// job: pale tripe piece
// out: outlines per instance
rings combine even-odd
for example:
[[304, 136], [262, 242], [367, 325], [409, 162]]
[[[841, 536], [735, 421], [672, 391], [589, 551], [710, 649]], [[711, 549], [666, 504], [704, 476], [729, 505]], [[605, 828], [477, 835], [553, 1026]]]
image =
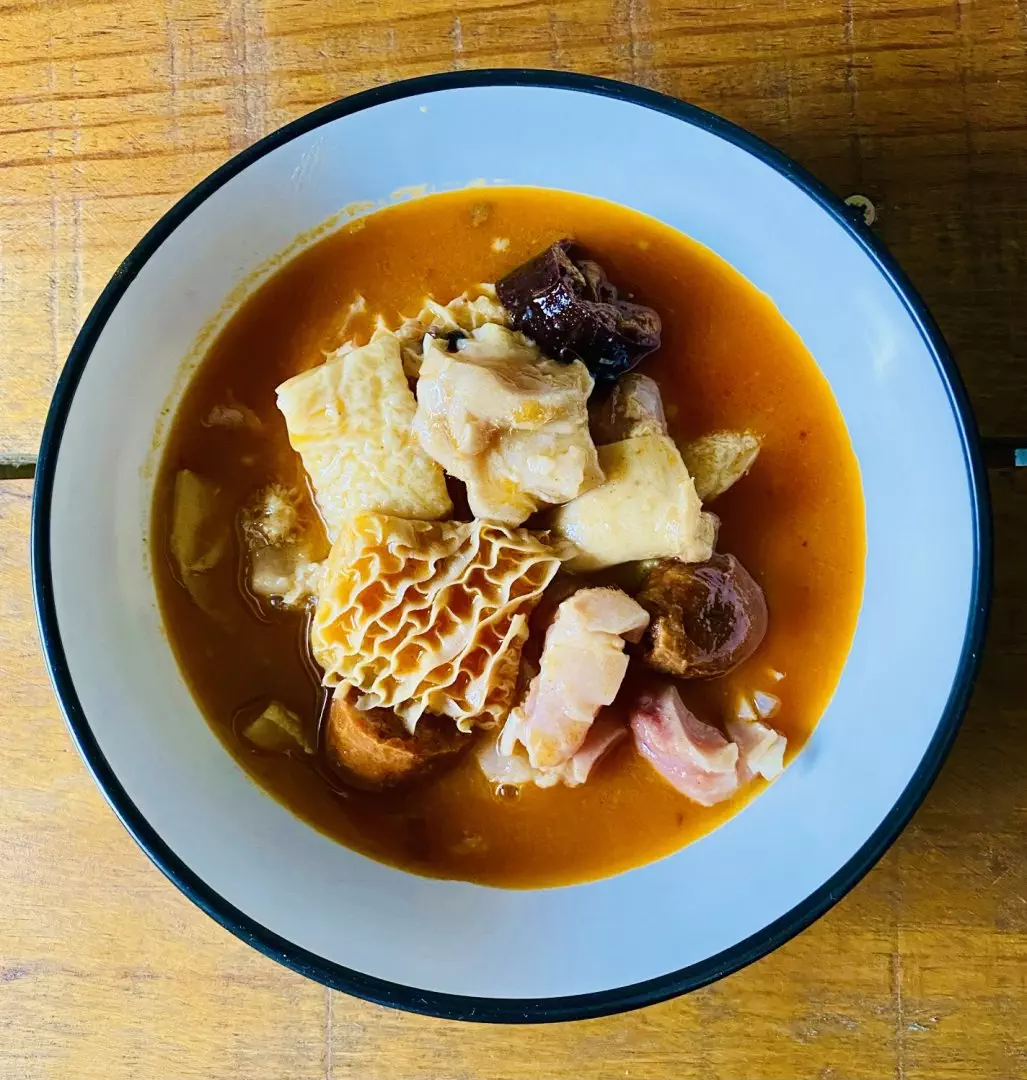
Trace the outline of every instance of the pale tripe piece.
[[682, 446], [681, 455], [686, 467], [693, 478], [697, 494], [701, 500], [708, 501], [723, 494], [749, 471], [758, 456], [761, 444], [758, 436], [748, 431], [725, 431], [710, 433]]
[[457, 332], [468, 333], [490, 323], [505, 326], [511, 325], [509, 313], [497, 298], [494, 284], [484, 283], [443, 305], [429, 298], [425, 300], [424, 306], [415, 318], [406, 319], [396, 332], [401, 344], [404, 368], [409, 378], [416, 378], [420, 372], [426, 334], [441, 337]]
[[345, 521], [357, 511], [369, 510], [426, 520], [445, 518], [453, 511], [442, 469], [425, 453], [411, 429], [417, 405], [403, 370], [398, 337], [389, 331], [378, 330], [367, 345], [341, 352], [318, 366], [289, 379], [277, 388], [278, 406], [285, 418], [291, 445], [299, 453], [312, 484], [330, 541], [336, 538]]
[[646, 611], [623, 591], [612, 588], [588, 588], [577, 591], [561, 603], [546, 635], [539, 674], [531, 681], [525, 701], [511, 712], [498, 743], [499, 754], [514, 757], [519, 743], [526, 752], [528, 764], [534, 769], [554, 769], [570, 761], [582, 748], [600, 709], [614, 700], [626, 673], [629, 658], [624, 653], [625, 640], [638, 642], [650, 619]]
[[581, 553], [567, 565], [574, 572], [592, 571], [627, 562], [672, 557], [687, 562], [703, 562], [711, 556], [716, 537], [716, 518], [703, 513], [700, 500], [674, 441], [664, 436], [646, 435], [599, 447], [599, 460], [606, 482], [553, 511], [548, 521], [555, 533], [574, 543]]
[[522, 335], [495, 324], [485, 324], [450, 348], [448, 341], [426, 338], [417, 394], [418, 407], [414, 425], [422, 446], [447, 472], [466, 482], [469, 505], [475, 516], [518, 526], [541, 506], [563, 503], [601, 482], [603, 476], [588, 428], [587, 400], [594, 382], [582, 362], [560, 363], [543, 357], [535, 345]]
[[314, 657], [324, 670], [325, 685], [347, 684], [358, 691], [358, 708], [392, 707], [412, 732], [424, 711], [454, 718], [461, 729], [499, 722], [507, 717], [516, 690], [520, 653], [528, 632], [528, 617], [561, 564], [565, 551], [548, 543], [545, 535], [484, 521], [429, 523], [364, 512], [349, 521], [336, 541], [326, 564], [310, 636]]

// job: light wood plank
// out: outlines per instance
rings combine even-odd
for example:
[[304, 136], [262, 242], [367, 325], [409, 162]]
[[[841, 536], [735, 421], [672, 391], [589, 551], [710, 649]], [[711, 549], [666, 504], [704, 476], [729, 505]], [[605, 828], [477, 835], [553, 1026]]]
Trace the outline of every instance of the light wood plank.
[[998, 594], [985, 667], [969, 717], [941, 777], [911, 826], [879, 866], [832, 912], [807, 932], [756, 965], [689, 997], [626, 1017], [530, 1030], [476, 1028], [395, 1013], [322, 990], [250, 951], [191, 906], [144, 858], [105, 806], [71, 745], [45, 681], [33, 627], [25, 556], [29, 484], [0, 482], [0, 648], [4, 657], [5, 693], [0, 702], [0, 882], [0, 1077], [173, 1075], [184, 1077], [360, 1076], [363, 1080], [438, 1080], [445, 1077], [576, 1077], [584, 1067], [594, 1077], [758, 1078], [1009, 1077], [1023, 1074], [1027, 1036], [1017, 1019], [1027, 1007], [1027, 791], [1016, 763], [1027, 753], [1027, 708], [1021, 692], [1027, 633], [1021, 614], [1027, 571], [1016, 557], [1027, 522], [1027, 476], [1009, 471], [993, 475], [998, 529]]
[[[310, 0], [160, 0], [146, 5], [100, 0], [8, 0], [0, 6], [0, 456], [34, 453], [52, 386], [87, 309], [129, 248], [176, 199], [230, 154], [311, 107], [374, 84], [440, 69], [517, 64], [578, 69], [637, 81], [714, 109], [777, 143], [842, 193], [865, 192], [879, 207], [879, 230], [923, 292], [950, 341], [987, 434], [1016, 435], [1027, 417], [1027, 201], [1027, 14], [1022, 0], [928, 1], [901, 6], [881, 0], [696, 0], [564, 0], [547, 8], [520, 0], [394, 3]], [[1027, 746], [1023, 669], [1027, 660], [1026, 475], [1006, 470], [992, 475], [997, 520], [996, 603], [982, 677], [969, 716], [944, 772], [913, 824], [869, 878], [815, 927], [757, 965], [693, 996], [629, 1016], [530, 1031], [467, 1027], [393, 1013], [322, 990], [247, 949], [191, 906], [147, 861], [104, 805], [70, 743], [47, 683], [36, 641], [26, 567], [30, 484], [0, 481], [0, 1026], [0, 1080], [51, 1077], [359, 1077], [363, 1080], [590, 1076], [726, 1080], [1015, 1077], [1027, 1074], [1027, 786], [1021, 766]]]
[[0, 654], [3, 658], [3, 692], [0, 707], [0, 1077], [33, 1080], [61, 1076], [102, 1079], [152, 1076], [269, 1078], [322, 1076], [326, 1057], [327, 991], [265, 960], [203, 915], [160, 874], [127, 834], [98, 792], [71, 742], [47, 682], [35, 632], [26, 559], [31, 485], [23, 481], [0, 481]]
[[361, 0], [342, 5], [300, 0], [232, 0], [219, 8], [194, 0], [127, 6], [111, 0], [51, 0], [0, 7], [0, 285], [0, 397], [6, 405], [0, 454], [35, 451], [50, 390], [85, 312], [129, 248], [172, 202], [230, 154], [311, 107], [374, 84], [440, 69], [512, 64], [572, 68], [634, 80], [711, 108], [771, 139], [823, 177], [838, 193], [866, 192], [881, 209], [880, 232], [915, 279], [949, 337], [988, 435], [1017, 435], [1027, 414], [1027, 393], [1018, 366], [1027, 349], [1027, 330], [1021, 312], [1027, 279], [1027, 206], [1019, 195], [1027, 154], [1027, 27], [1015, 0], [925, 4], [901, 8], [882, 0], [762, 1], [737, 7], [711, 0], [683, 7], [664, 0], [570, 0], [547, 9], [521, 1], [451, 5], [422, 0], [398, 16], [393, 8]]

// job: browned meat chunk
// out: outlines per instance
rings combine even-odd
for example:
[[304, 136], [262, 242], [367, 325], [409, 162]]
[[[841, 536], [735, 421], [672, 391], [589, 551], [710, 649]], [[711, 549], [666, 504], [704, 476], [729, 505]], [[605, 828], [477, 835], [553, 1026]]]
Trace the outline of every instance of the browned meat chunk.
[[511, 316], [514, 327], [536, 342], [542, 352], [556, 360], [581, 359], [597, 382], [609, 382], [636, 366], [641, 360], [659, 347], [662, 327], [659, 315], [650, 308], [618, 299], [618, 289], [609, 282], [601, 266], [589, 259], [573, 241], [565, 238], [510, 273], [497, 284], [497, 295]]
[[390, 708], [373, 708], [362, 712], [337, 692], [333, 697], [328, 717], [325, 744], [328, 761], [345, 776], [369, 787], [389, 787], [422, 775], [458, 754], [473, 742], [471, 737], [460, 733], [451, 719], [426, 714], [420, 719], [413, 736]]
[[649, 435], [666, 436], [668, 432], [660, 389], [654, 380], [645, 375], [631, 373], [617, 380], [608, 394], [589, 406], [590, 428], [593, 440], [597, 446]]
[[715, 554], [709, 561], [699, 564], [686, 564], [673, 560], [661, 560], [651, 569], [637, 600], [651, 614], [651, 622], [645, 638], [643, 657], [646, 664], [657, 670], [684, 678], [709, 678], [722, 675], [735, 668], [755, 652], [765, 635], [769, 618], [763, 591], [733, 555]]

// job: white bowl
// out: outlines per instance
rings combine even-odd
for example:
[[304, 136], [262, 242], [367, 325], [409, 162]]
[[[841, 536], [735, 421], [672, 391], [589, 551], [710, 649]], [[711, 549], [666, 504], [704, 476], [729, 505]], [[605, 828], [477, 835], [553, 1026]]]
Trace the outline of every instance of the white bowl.
[[[74, 739], [100, 787], [132, 835], [173, 882], [221, 924], [268, 955], [335, 988], [409, 1010], [478, 1020], [533, 1021], [592, 1016], [643, 1005], [698, 987], [764, 955], [820, 916], [871, 867], [907, 822], [941, 766], [966, 704], [980, 652], [990, 584], [990, 546], [986, 488], [965, 392], [936, 326], [893, 260], [845, 207], [794, 163], [744, 131], [689, 105], [634, 87], [575, 75], [505, 70], [440, 75], [368, 91], [300, 118], [234, 158], [187, 195], [146, 235], [112, 279], [85, 322], [56, 389], [41, 449], [33, 515], [33, 567], [38, 618], [50, 672]], [[595, 883], [559, 889], [507, 891], [413, 876], [355, 854], [308, 827], [250, 781], [208, 728], [183, 680], [162, 630], [145, 544], [153, 478], [153, 443], [166, 403], [181, 386], [183, 357], [235, 287], [295, 239], [350, 203], [382, 200], [403, 187], [454, 188], [478, 179], [584, 191], [648, 212], [711, 247], [770, 296], [813, 353], [840, 403], [863, 474], [868, 547], [865, 596], [854, 644], [834, 699], [805, 750], [770, 789], [717, 831], [656, 864]]]

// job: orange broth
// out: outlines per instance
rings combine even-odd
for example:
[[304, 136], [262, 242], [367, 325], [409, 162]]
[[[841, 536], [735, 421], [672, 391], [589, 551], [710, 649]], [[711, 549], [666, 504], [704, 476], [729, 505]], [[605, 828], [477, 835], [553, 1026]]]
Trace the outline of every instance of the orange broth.
[[[576, 194], [528, 188], [478, 188], [410, 200], [353, 221], [294, 258], [248, 298], [216, 339], [178, 406], [158, 474], [152, 531], [157, 589], [169, 639], [203, 713], [231, 753], [267, 792], [319, 829], [360, 852], [414, 872], [512, 887], [534, 887], [584, 881], [636, 866], [672, 852], [732, 815], [764, 786], [756, 782], [725, 804], [706, 810], [676, 792], [625, 742], [579, 788], [523, 789], [515, 800], [494, 793], [470, 753], [454, 769], [405, 789], [376, 794], [347, 787], [316, 757], [275, 756], [253, 749], [238, 735], [238, 725], [274, 698], [300, 715], [312, 736], [319, 732], [326, 699], [306, 644], [307, 614], [261, 607], [247, 592], [237, 514], [273, 479], [305, 489], [302, 469], [275, 404], [275, 386], [318, 362], [350, 336], [366, 341], [374, 314], [393, 325], [419, 310], [426, 295], [444, 303], [478, 282], [495, 280], [561, 237], [574, 236], [603, 265], [612, 281], [663, 317], [663, 347], [639, 368], [660, 383], [673, 435], [681, 441], [718, 428], [752, 429], [763, 437], [762, 451], [752, 472], [710, 507], [723, 519], [718, 549], [736, 554], [766, 591], [771, 627], [759, 651], [739, 669], [716, 681], [679, 683], [686, 703], [705, 721], [722, 724], [740, 691], [769, 690], [783, 702], [773, 722], [789, 739], [788, 759], [800, 750], [833, 694], [850, 646], [862, 597], [865, 550], [864, 512], [858, 466], [839, 410], [817, 365], [768, 298], [713, 253], [665, 225], [621, 206]], [[175, 473], [187, 467], [218, 484], [221, 509], [236, 535], [235, 551], [206, 574], [217, 617], [202, 612], [176, 579], [166, 550]], [[211, 409], [233, 399], [251, 408], [264, 423], [259, 433], [204, 426]], [[348, 305], [363, 294], [370, 316], [344, 325]]]

